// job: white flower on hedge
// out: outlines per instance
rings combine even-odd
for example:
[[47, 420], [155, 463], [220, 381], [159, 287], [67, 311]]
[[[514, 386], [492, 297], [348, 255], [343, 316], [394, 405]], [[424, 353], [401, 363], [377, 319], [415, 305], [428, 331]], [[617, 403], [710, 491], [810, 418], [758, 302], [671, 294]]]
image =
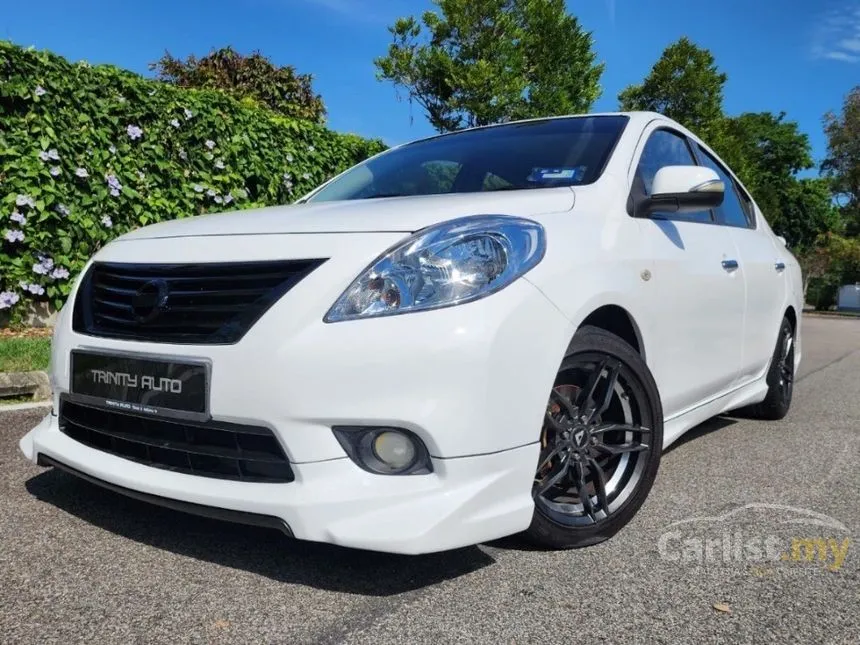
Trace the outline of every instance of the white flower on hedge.
[[127, 134], [130, 139], [135, 140], [139, 139], [143, 133], [143, 129], [136, 125], [127, 125]]
[[234, 198], [233, 198], [232, 194], [228, 193], [229, 194], [225, 195], [223, 200], [224, 204], [228, 204], [232, 202]]
[[41, 85], [37, 85], [34, 90], [35, 97], [36, 96], [40, 97], [46, 94], [47, 92]]
[[49, 159], [56, 161], [60, 160], [60, 156], [57, 150], [58, 149], [51, 149], [47, 151], [47, 155]]
[[32, 283], [27, 286], [27, 290], [34, 295], [44, 295], [45, 291], [43, 286], [33, 283]]
[[48, 152], [43, 150], [39, 153], [39, 157], [41, 161], [46, 162], [50, 159]]
[[122, 104], [126, 103], [127, 100], [124, 96], [120, 95], [117, 97], [117, 101]]
[[24, 226], [26, 222], [26, 217], [17, 211], [17, 210], [12, 212], [10, 216], [10, 220], [18, 223], [19, 225]]
[[198, 193], [202, 193], [204, 189], [200, 184], [194, 184], [192, 187], [194, 191]]
[[216, 146], [216, 142], [210, 139], [206, 140], [204, 145], [210, 150], [214, 149]]
[[56, 207], [57, 212], [61, 215], [65, 217], [67, 217], [70, 213], [70, 209], [64, 204], [58, 204]]
[[218, 204], [222, 204], [224, 200], [223, 199], [221, 196], [217, 195], [214, 198], [214, 202]]
[[112, 220], [109, 216], [105, 215], [100, 220], [102, 225], [107, 228], [111, 228], [112, 226]]
[[113, 145], [112, 144], [109, 148], [109, 152], [112, 154], [116, 154], [117, 152], [117, 148]]
[[75, 171], [75, 175], [79, 178], [88, 178], [89, 174], [87, 169], [82, 167], [78, 167]]
[[154, 96], [156, 93], [156, 89], [152, 89], [148, 94], [150, 96]]
[[309, 145], [307, 149], [308, 149], [308, 151], [312, 153], [315, 152], [315, 148], [313, 145]]
[[51, 274], [52, 279], [67, 279], [70, 274], [67, 268], [61, 267], [56, 267]]
[[293, 186], [293, 185], [292, 181], [288, 180], [286, 180], [285, 182], [284, 180], [284, 185], [287, 189], [291, 191]]
[[303, 179], [308, 180], [312, 177], [311, 176], [309, 172], [308, 174], [307, 172], [303, 174]]
[[47, 259], [33, 265], [32, 270], [35, 273], [39, 275], [46, 275], [50, 272], [53, 267], [53, 260]]
[[35, 208], [35, 202], [31, 196], [27, 195], [19, 194], [16, 198], [15, 204], [20, 207], [24, 206], [28, 206], [31, 208]]
[[13, 306], [19, 301], [20, 297], [17, 293], [10, 291], [4, 291], [0, 293], [0, 309], [5, 309], [9, 308]]
[[286, 158], [287, 162], [292, 163], [294, 159], [292, 155], [288, 153], [286, 156]]
[[139, 180], [142, 181], [145, 179], [146, 175], [142, 171], [138, 171], [137, 174]]
[[187, 152], [182, 148], [180, 148], [179, 153], [179, 158], [183, 160], [187, 160], [188, 158]]
[[60, 175], [61, 173], [61, 168], [58, 166], [54, 166], [50, 168], [49, 172], [51, 176], [56, 177]]
[[23, 241], [25, 237], [22, 231], [14, 229], [7, 229], [4, 234], [5, 239], [9, 242], [12, 243]]
[[221, 170], [222, 170], [226, 167], [222, 159], [217, 159], [214, 164], [215, 168]]
[[186, 120], [190, 119], [193, 117], [193, 113], [190, 109], [186, 108], [183, 109], [184, 116]]
[[209, 197], [214, 197], [218, 194], [217, 193], [214, 189], [211, 188], [207, 190], [206, 193]]
[[174, 127], [175, 128], [179, 128], [181, 125], [178, 119], [175, 118], [170, 121], [170, 125]]

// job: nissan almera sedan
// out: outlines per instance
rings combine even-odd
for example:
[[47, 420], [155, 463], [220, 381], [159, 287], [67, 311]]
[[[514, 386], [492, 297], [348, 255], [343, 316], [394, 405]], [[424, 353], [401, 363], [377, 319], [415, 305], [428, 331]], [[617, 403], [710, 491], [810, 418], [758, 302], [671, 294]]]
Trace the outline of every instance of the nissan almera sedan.
[[280, 528], [297, 538], [390, 552], [419, 553], [450, 549], [520, 532], [553, 549], [588, 545], [607, 539], [625, 525], [647, 499], [665, 447], [711, 416], [739, 408], [761, 419], [779, 419], [788, 412], [800, 349], [801, 280], [798, 264], [736, 177], [707, 145], [675, 122], [650, 112], [532, 120], [462, 131], [397, 147], [348, 170], [293, 205], [171, 221], [133, 231], [101, 249], [86, 268], [56, 323], [51, 366], [53, 411], [19, 442], [25, 457], [134, 497], [199, 514]]

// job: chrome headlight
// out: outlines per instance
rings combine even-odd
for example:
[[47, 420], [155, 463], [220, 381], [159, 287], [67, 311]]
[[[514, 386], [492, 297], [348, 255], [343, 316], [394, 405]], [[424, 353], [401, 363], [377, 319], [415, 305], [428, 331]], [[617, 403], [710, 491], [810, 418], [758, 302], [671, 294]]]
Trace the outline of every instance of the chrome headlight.
[[543, 257], [545, 250], [545, 233], [541, 224], [528, 220], [509, 216], [481, 215], [452, 220], [423, 229], [391, 248], [373, 262], [346, 290], [328, 312], [323, 320], [330, 322], [398, 314], [440, 308], [473, 301], [500, 290], [533, 268]]

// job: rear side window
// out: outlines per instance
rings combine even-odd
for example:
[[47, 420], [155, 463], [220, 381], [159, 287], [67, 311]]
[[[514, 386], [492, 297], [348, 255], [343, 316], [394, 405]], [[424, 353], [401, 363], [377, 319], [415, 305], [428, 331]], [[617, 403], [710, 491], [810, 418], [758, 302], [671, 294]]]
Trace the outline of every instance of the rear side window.
[[[647, 195], [651, 194], [654, 178], [658, 170], [667, 166], [694, 166], [698, 165], [688, 144], [686, 138], [674, 132], [662, 129], [652, 132], [643, 149], [637, 168], [635, 181], [639, 184], [639, 189]], [[667, 219], [708, 223], [713, 222], [710, 210], [705, 210], [700, 212], [688, 213], [654, 213], [652, 217]]]
[[714, 159], [711, 155], [699, 146], [699, 150], [703, 165], [715, 171], [725, 185], [725, 195], [723, 203], [717, 210], [719, 223], [729, 226], [745, 228], [753, 227], [752, 205], [747, 197], [721, 164]]

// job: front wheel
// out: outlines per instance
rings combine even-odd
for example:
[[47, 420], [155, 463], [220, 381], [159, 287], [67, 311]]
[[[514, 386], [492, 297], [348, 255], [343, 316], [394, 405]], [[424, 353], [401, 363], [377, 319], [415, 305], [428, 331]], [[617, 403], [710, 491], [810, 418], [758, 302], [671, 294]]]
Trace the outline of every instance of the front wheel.
[[541, 451], [532, 491], [535, 507], [533, 520], [525, 536], [539, 545], [554, 548], [572, 548], [596, 544], [611, 537], [635, 515], [650, 491], [660, 463], [663, 434], [662, 411], [656, 385], [642, 357], [628, 344], [616, 336], [599, 328], [585, 327], [577, 332], [560, 367], [549, 399], [541, 434]]

